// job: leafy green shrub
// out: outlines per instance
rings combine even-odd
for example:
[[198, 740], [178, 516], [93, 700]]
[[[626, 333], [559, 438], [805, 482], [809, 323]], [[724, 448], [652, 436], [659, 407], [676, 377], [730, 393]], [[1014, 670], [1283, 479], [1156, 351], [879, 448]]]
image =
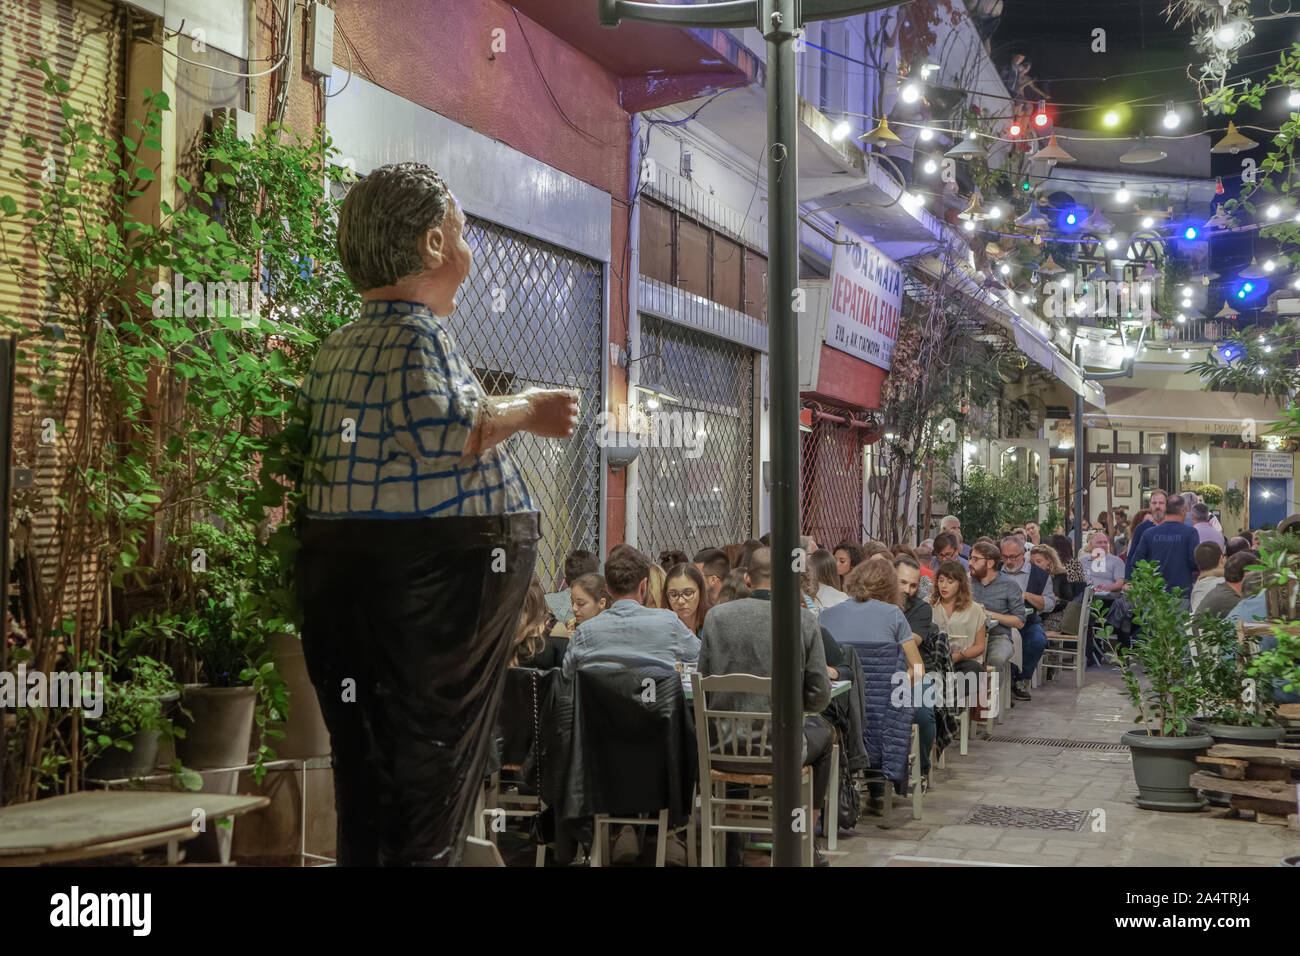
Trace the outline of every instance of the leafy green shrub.
[[1038, 515], [1038, 489], [1035, 485], [1009, 477], [996, 476], [979, 467], [971, 467], [966, 473], [964, 480], [950, 497], [949, 510], [960, 519], [964, 539], [972, 541], [983, 535], [997, 536], [1002, 532], [1030, 520], [1035, 520]]
[[106, 654], [101, 654], [102, 665], [110, 670], [104, 689], [104, 709], [101, 718], [86, 721], [84, 740], [84, 755], [87, 763], [112, 747], [130, 752], [134, 748], [129, 738], [140, 732], [157, 731], [166, 739], [184, 736], [184, 731], [174, 725], [168, 709], [179, 696], [181, 688], [168, 665], [146, 656], [132, 658], [126, 679], [118, 679], [114, 673], [116, 662]]
[[[1156, 562], [1142, 561], [1136, 565], [1127, 595], [1134, 608], [1135, 620], [1142, 633], [1131, 648], [1120, 648], [1118, 652], [1120, 670], [1129, 698], [1139, 712], [1134, 722], [1143, 724], [1149, 736], [1187, 736], [1187, 719], [1199, 715], [1204, 695], [1199, 673], [1194, 660], [1196, 652], [1191, 649], [1192, 614], [1182, 609], [1182, 590], [1167, 591]], [[1107, 624], [1098, 631], [1102, 640], [1109, 640], [1113, 635], [1113, 627]], [[1098, 599], [1092, 607], [1099, 620], [1104, 620], [1106, 613]]]

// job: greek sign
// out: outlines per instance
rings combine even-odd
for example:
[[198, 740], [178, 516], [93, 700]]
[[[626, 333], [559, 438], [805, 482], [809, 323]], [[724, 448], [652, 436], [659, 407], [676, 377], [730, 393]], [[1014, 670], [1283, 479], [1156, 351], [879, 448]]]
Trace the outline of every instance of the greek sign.
[[831, 347], [888, 370], [898, 332], [902, 295], [902, 272], [897, 264], [842, 225], [837, 225], [833, 259], [825, 343]]

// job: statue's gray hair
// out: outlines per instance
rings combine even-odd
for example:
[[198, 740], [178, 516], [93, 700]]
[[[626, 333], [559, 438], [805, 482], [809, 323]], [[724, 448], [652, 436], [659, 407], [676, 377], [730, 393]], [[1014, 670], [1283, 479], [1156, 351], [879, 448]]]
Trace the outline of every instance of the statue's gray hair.
[[358, 292], [391, 285], [422, 270], [420, 247], [427, 232], [443, 223], [450, 207], [450, 194], [445, 182], [437, 172], [424, 164], [409, 162], [378, 167], [362, 178], [350, 189], [341, 206], [337, 234], [337, 245], [342, 267]]

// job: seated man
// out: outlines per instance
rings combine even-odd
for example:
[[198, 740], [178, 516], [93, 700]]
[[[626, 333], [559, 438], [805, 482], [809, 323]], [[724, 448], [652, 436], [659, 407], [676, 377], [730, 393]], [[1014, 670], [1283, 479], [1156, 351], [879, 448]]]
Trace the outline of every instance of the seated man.
[[703, 575], [711, 606], [718, 603], [718, 596], [731, 570], [731, 564], [724, 551], [715, 547], [698, 552], [694, 557], [693, 562]]
[[[699, 673], [703, 676], [727, 674], [747, 674], [763, 677], [772, 677], [771, 616], [771, 550], [762, 547], [752, 554], [744, 576], [751, 595], [713, 607], [705, 618], [699, 657]], [[830, 682], [821, 627], [810, 611], [800, 608], [801, 634], [803, 650], [803, 706], [807, 715], [804, 720], [804, 766], [812, 766], [815, 806], [821, 808], [830, 785], [830, 761], [835, 732], [821, 715], [830, 702]], [[709, 705], [731, 710], [762, 712], [771, 710], [771, 698], [755, 695], [716, 694], [711, 696]], [[728, 864], [739, 865], [740, 841], [728, 839]], [[817, 865], [828, 865], [817, 848]]]
[[[907, 555], [897, 555], [895, 561], [895, 571], [897, 575], [899, 588], [899, 601], [918, 652], [924, 643], [939, 632], [933, 622], [932, 605], [919, 597], [920, 574], [918, 564]], [[928, 777], [931, 767], [931, 755], [937, 732], [935, 712], [933, 707], [918, 707], [914, 709], [913, 722], [918, 727], [922, 775]]]
[[1215, 541], [1206, 541], [1196, 547], [1194, 557], [1200, 573], [1193, 587], [1190, 598], [1190, 611], [1196, 614], [1202, 601], [1216, 586], [1223, 582], [1223, 571], [1226, 561], [1222, 548]]
[[599, 559], [592, 551], [578, 549], [569, 552], [564, 561], [564, 587], [561, 591], [545, 594], [546, 605], [560, 623], [567, 622], [573, 617], [571, 587], [573, 582], [584, 575], [598, 573], [600, 569]]
[[1002, 560], [1001, 575], [1015, 582], [1022, 592], [1026, 615], [1024, 624], [1020, 631], [1022, 642], [1022, 663], [1011, 692], [1017, 700], [1030, 701], [1029, 680], [1046, 648], [1046, 635], [1041, 623], [1041, 615], [1055, 610], [1056, 602], [1051, 577], [1041, 568], [1026, 560], [1024, 542], [1018, 535], [1012, 534], [1001, 540], [1000, 551]]
[[1023, 589], [1014, 581], [998, 570], [998, 563], [1002, 556], [998, 546], [989, 541], [977, 541], [972, 550], [970, 564], [972, 595], [975, 602], [983, 606], [988, 617], [986, 664], [995, 668], [1002, 668], [1014, 655], [1014, 645], [1011, 635], [1012, 630], [1020, 631], [1025, 625], [1027, 614]]
[[936, 567], [941, 563], [952, 560], [958, 561], [965, 567], [969, 567], [968, 559], [961, 554], [961, 545], [960, 540], [956, 535], [946, 532], [942, 532], [934, 538], [933, 547], [933, 554], [936, 561]]
[[672, 610], [643, 607], [648, 585], [651, 561], [647, 556], [627, 545], [618, 545], [611, 552], [605, 564], [605, 578], [611, 604], [608, 609], [580, 624], [575, 631], [562, 662], [565, 677], [572, 677], [576, 669], [586, 664], [611, 661], [631, 665], [659, 664], [671, 669], [677, 661], [697, 661], [701, 643]]
[[1240, 621], [1244, 624], [1265, 620], [1267, 616], [1266, 594], [1263, 588], [1263, 575], [1259, 572], [1246, 572], [1240, 586], [1241, 600], [1225, 615], [1225, 619], [1231, 622]]
[[1238, 551], [1227, 559], [1223, 569], [1223, 579], [1202, 598], [1197, 610], [1197, 614], [1208, 614], [1224, 619], [1242, 600], [1246, 567], [1257, 562], [1258, 558], [1253, 551]]

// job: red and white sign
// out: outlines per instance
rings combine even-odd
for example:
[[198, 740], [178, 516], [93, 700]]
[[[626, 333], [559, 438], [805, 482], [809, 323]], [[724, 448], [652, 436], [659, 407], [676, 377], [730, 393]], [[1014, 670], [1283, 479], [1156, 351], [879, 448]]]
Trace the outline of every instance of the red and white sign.
[[900, 267], [873, 246], [843, 226], [838, 224], [832, 266], [825, 343], [831, 347], [888, 370], [897, 336], [902, 303], [902, 273]]

